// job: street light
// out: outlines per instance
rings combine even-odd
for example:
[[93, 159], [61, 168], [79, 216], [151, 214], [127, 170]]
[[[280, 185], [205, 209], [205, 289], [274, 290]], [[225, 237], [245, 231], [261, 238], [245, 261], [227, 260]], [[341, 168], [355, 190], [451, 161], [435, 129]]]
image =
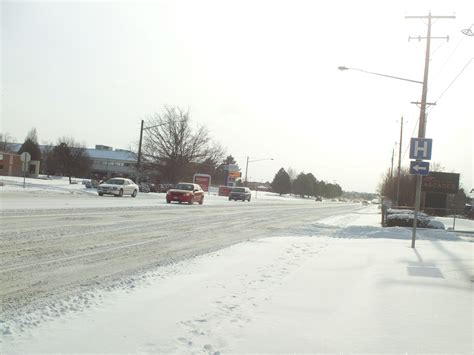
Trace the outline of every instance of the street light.
[[470, 36], [474, 36], [474, 30], [473, 32], [472, 28], [474, 25], [473, 23], [469, 28], [461, 30], [461, 32], [465, 35]]
[[[343, 66], [339, 66], [338, 69], [342, 71], [349, 70], [354, 70], [366, 73], [390, 78], [400, 80], [411, 82], [423, 85], [422, 102], [420, 112], [419, 133], [419, 137], [424, 137], [425, 124], [424, 119], [425, 115], [426, 99], [427, 77], [426, 68], [424, 75], [424, 80], [420, 81], [389, 75], [377, 73], [355, 68], [351, 68]], [[419, 196], [421, 188], [421, 180], [419, 174], [417, 177], [417, 183], [416, 196], [415, 207], [414, 224], [416, 226], [417, 214], [419, 207]], [[403, 117], [402, 119], [400, 135], [399, 162], [397, 177], [397, 206], [399, 202], [400, 164], [401, 154], [401, 145], [403, 125]], [[414, 246], [414, 238], [413, 236], [412, 249]], [[392, 155], [392, 163], [393, 161], [393, 153]], [[427, 66], [425, 63], [425, 69]], [[414, 228], [414, 234], [416, 229]], [[392, 169], [393, 172], [393, 166]]]
[[245, 186], [247, 186], [247, 182], [248, 166], [249, 163], [258, 162], [258, 161], [275, 160], [272, 158], [266, 158], [253, 160], [249, 160], [249, 156], [247, 156], [246, 163], [245, 181]]
[[[365, 73], [381, 76], [390, 78], [400, 80], [422, 84], [423, 86], [424, 82], [404, 78], [395, 76], [394, 76], [368, 71], [361, 69], [347, 67], [343, 66], [339, 66], [338, 69], [342, 71], [349, 70], [354, 70], [359, 71]], [[397, 198], [396, 203], [398, 206], [399, 200], [399, 193], [400, 175], [401, 151], [403, 124], [403, 118], [402, 116], [401, 123], [400, 135], [399, 158], [397, 178]], [[392, 172], [393, 170], [393, 154], [392, 156]]]
[[379, 73], [368, 71], [362, 69], [347, 67], [343, 66], [339, 66], [338, 69], [342, 71], [350, 70], [354, 70], [359, 71], [365, 73], [391, 78], [400, 80], [412, 82], [420, 84], [423, 84], [423, 82], [415, 80], [389, 75]]
[[141, 157], [141, 153], [142, 141], [143, 131], [164, 125], [165, 123], [160, 124], [148, 127], [144, 127], [144, 120], [141, 120], [140, 136], [139, 143], [138, 153], [137, 162], [137, 167], [136, 184], [139, 185], [140, 169]]

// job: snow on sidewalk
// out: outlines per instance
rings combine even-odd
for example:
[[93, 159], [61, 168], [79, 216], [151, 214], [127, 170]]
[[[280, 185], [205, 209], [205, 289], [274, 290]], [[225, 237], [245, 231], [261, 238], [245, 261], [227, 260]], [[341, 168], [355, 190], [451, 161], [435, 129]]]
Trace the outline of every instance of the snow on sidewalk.
[[[223, 250], [155, 270], [139, 280], [124, 280], [124, 287], [113, 291], [99, 291], [93, 298], [100, 299], [84, 310], [72, 312], [39, 323], [37, 327], [4, 335], [0, 346], [5, 353], [41, 352], [186, 353], [233, 353], [264, 352], [268, 353], [343, 352], [473, 353], [473, 244], [470, 237], [460, 237], [444, 231], [420, 230], [415, 250], [410, 248], [410, 229], [377, 227], [379, 216], [373, 208], [362, 212], [327, 219], [294, 231], [293, 236], [266, 238], [239, 244]], [[24, 316], [41, 318], [39, 309], [38, 314]], [[80, 302], [80, 297], [69, 302]]]

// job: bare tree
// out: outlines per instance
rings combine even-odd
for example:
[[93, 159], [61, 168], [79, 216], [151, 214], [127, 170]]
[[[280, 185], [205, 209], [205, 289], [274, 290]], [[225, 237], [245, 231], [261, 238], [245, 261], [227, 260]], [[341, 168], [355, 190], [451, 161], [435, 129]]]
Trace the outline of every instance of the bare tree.
[[52, 151], [47, 157], [47, 164], [48, 174], [58, 174], [69, 177], [69, 182], [72, 183], [72, 176], [79, 177], [88, 175], [92, 162], [85, 149], [84, 145], [78, 143], [72, 138], [68, 137], [64, 137], [59, 139], [57, 144]]
[[289, 175], [290, 181], [291, 182], [293, 182], [296, 178], [298, 174], [297, 174], [296, 170], [291, 167], [290, 166], [287, 170], [287, 174]]
[[11, 152], [11, 148], [10, 146], [12, 142], [13, 144], [14, 138], [7, 132], [3, 132], [5, 133], [0, 133], [0, 150], [6, 152]]
[[432, 162], [430, 165], [430, 166], [429, 170], [433, 172], [442, 172], [446, 170], [446, 168], [439, 162]]
[[146, 126], [150, 127], [144, 131], [143, 148], [144, 158], [156, 163], [161, 171], [161, 175], [169, 182], [175, 183], [185, 177], [190, 177], [193, 167], [197, 164], [202, 164], [212, 162], [217, 165], [224, 155], [223, 150], [221, 146], [212, 142], [208, 130], [202, 125], [193, 130], [190, 120], [189, 112], [177, 107], [165, 106], [161, 113], [156, 113], [146, 121]]

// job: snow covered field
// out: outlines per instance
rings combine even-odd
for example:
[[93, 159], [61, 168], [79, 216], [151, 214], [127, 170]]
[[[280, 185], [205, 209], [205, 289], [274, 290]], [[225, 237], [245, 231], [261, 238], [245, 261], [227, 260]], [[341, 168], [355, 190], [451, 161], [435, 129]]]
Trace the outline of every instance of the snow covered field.
[[[2, 353], [201, 353], [206, 354], [229, 353], [334, 353], [339, 352], [376, 353], [473, 353], [473, 327], [474, 237], [470, 234], [420, 229], [415, 250], [410, 248], [411, 230], [404, 228], [379, 228], [380, 216], [375, 205], [342, 213], [329, 204], [318, 204], [314, 213], [328, 209], [327, 217], [297, 226], [289, 224], [266, 238], [254, 238], [226, 248], [184, 260], [124, 278], [114, 286], [79, 292], [11, 318], [0, 320], [0, 349]], [[253, 206], [252, 214], [263, 217], [258, 211], [274, 204], [297, 204], [292, 200], [263, 195], [257, 204], [233, 203], [211, 196], [211, 204], [233, 206], [235, 212]], [[73, 208], [87, 208], [99, 201], [103, 203], [157, 203], [151, 194], [141, 194], [136, 198], [91, 198], [80, 192]], [[53, 199], [57, 207], [71, 201], [69, 191], [66, 199], [38, 188], [37, 206], [45, 205]], [[4, 201], [14, 201], [6, 190], [2, 192], [2, 211], [10, 214], [13, 207], [4, 205]], [[16, 207], [29, 211], [26, 196]], [[19, 196], [23, 193], [10, 186], [13, 194]], [[186, 210], [195, 213], [205, 205]], [[307, 208], [314, 208], [315, 203], [308, 201]], [[164, 209], [173, 208], [160, 201]], [[472, 229], [472, 221], [463, 221]], [[216, 212], [211, 205], [209, 211]]]

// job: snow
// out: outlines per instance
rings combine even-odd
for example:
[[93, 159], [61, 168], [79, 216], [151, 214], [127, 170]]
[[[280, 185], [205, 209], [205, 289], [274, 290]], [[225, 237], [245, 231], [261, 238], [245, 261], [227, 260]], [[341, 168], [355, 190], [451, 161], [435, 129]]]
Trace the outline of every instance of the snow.
[[[411, 228], [381, 228], [379, 211], [376, 206], [370, 206], [355, 213], [331, 217], [288, 231], [284, 235], [248, 241], [221, 250], [166, 266], [159, 267], [138, 277], [124, 279], [114, 287], [79, 294], [13, 320], [0, 319], [0, 347], [2, 353], [198, 353], [208, 354], [231, 353], [333, 353], [337, 352], [366, 353], [473, 353], [473, 267], [474, 238], [471, 234], [419, 228], [415, 250], [410, 248]], [[45, 182], [46, 187], [31, 186], [28, 194], [36, 194], [37, 206], [45, 205], [57, 197], [57, 204], [73, 201], [71, 194], [78, 201], [75, 206], [86, 207], [101, 201], [131, 204], [156, 203], [156, 194], [141, 194], [135, 199], [90, 197], [81, 184], [65, 187], [59, 181]], [[291, 199], [259, 193], [263, 200], [290, 203]], [[7, 186], [4, 194], [20, 197], [24, 195], [22, 188]], [[463, 227], [474, 230], [472, 221], [462, 220]], [[210, 195], [211, 203], [221, 203], [222, 197]], [[15, 206], [27, 207], [26, 199]], [[12, 208], [2, 203], [2, 210]], [[2, 178], [3, 183], [13, 181]]]
[[[21, 209], [27, 210], [34, 209], [60, 209], [65, 207], [69, 208], [112, 207], [139, 207], [159, 206], [165, 208], [173, 208], [174, 204], [166, 204], [165, 193], [138, 193], [136, 198], [126, 196], [119, 198], [110, 195], [101, 197], [97, 195], [97, 189], [87, 188], [82, 183], [85, 179], [72, 179], [74, 183], [70, 185], [67, 177], [52, 177], [40, 176], [40, 178], [25, 178], [25, 188], [23, 188], [23, 177], [0, 176], [0, 182], [4, 184], [0, 189], [0, 210]], [[256, 193], [252, 191], [252, 204], [264, 202], [285, 203], [297, 202], [301, 199], [260, 191]], [[205, 205], [228, 204], [227, 197], [217, 195], [218, 188], [211, 187], [210, 192], [205, 195]]]

